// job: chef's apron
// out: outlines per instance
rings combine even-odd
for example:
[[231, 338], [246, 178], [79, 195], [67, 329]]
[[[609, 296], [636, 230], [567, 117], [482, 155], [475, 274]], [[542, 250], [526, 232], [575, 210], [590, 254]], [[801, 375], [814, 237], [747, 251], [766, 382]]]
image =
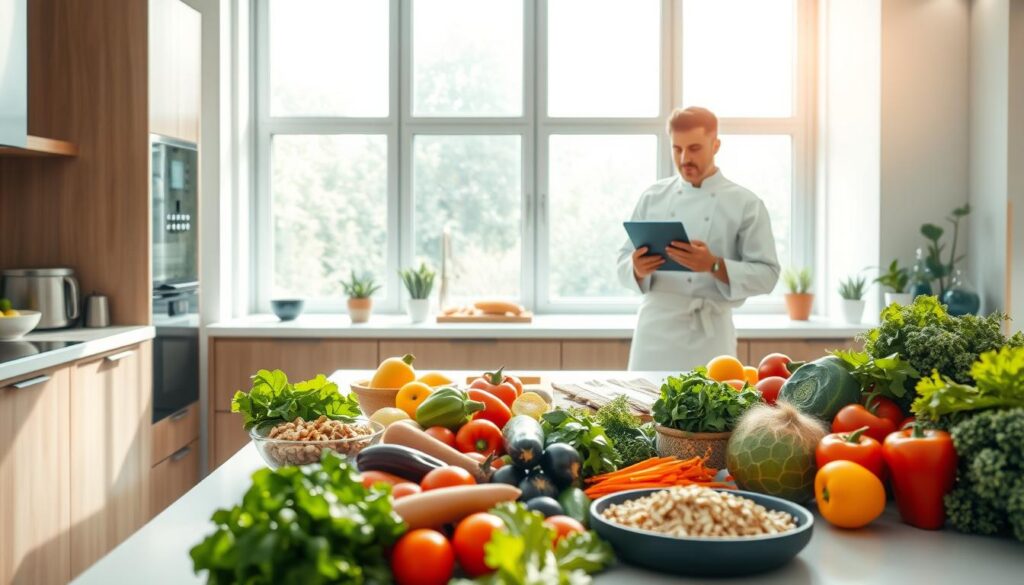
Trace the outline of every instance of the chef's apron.
[[714, 357], [725, 354], [736, 355], [737, 343], [731, 308], [726, 304], [708, 299], [691, 297], [672, 292], [651, 290], [645, 294], [638, 313], [638, 321], [631, 347], [629, 361], [629, 371], [662, 371], [681, 372], [705, 365]]

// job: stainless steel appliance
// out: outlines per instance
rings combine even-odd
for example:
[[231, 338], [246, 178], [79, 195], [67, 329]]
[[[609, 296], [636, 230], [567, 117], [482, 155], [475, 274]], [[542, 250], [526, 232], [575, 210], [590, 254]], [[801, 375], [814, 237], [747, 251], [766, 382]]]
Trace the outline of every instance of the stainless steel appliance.
[[152, 227], [153, 323], [156, 327], [153, 367], [153, 421], [172, 416], [199, 398], [199, 320], [198, 315], [199, 293], [198, 262], [198, 170], [196, 145], [157, 135], [151, 135], [152, 168]]
[[99, 328], [106, 327], [110, 325], [108, 298], [104, 295], [94, 293], [86, 297], [84, 305], [83, 316], [84, 326], [88, 328]]
[[23, 268], [3, 270], [3, 296], [9, 299], [15, 309], [27, 309], [40, 311], [42, 315], [37, 329], [54, 329], [72, 326], [79, 316], [80, 305], [78, 284], [70, 268]]

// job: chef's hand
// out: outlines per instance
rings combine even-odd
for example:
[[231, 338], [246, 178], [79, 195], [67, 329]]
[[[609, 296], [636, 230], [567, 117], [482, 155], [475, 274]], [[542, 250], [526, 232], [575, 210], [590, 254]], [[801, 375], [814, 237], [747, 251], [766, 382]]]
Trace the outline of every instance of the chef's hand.
[[705, 242], [697, 240], [693, 240], [689, 243], [678, 241], [672, 241], [666, 249], [666, 253], [672, 260], [685, 267], [695, 272], [710, 272], [717, 257], [710, 252]]
[[632, 255], [633, 270], [635, 278], [639, 282], [657, 270], [665, 261], [664, 257], [652, 254], [647, 256], [648, 247], [644, 246], [635, 250]]

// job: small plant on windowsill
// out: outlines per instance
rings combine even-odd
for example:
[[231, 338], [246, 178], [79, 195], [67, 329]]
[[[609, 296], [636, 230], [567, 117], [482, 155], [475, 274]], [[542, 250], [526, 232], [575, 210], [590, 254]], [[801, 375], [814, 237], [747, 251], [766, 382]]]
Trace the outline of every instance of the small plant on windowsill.
[[413, 324], [425, 321], [429, 315], [429, 297], [432, 290], [436, 273], [428, 267], [425, 263], [421, 263], [419, 269], [414, 270], [410, 268], [398, 271], [400, 276], [410, 296], [407, 306], [407, 311]]
[[798, 270], [794, 269], [787, 269], [783, 274], [783, 280], [789, 291], [785, 296], [788, 312], [791, 320], [804, 321], [809, 319], [813, 305], [814, 296], [810, 291], [813, 279], [812, 273], [809, 268], [804, 267]]
[[894, 259], [890, 264], [886, 272], [881, 274], [873, 281], [890, 290], [884, 293], [886, 307], [887, 306], [894, 303], [898, 303], [902, 305], [909, 305], [913, 300], [912, 295], [907, 292], [910, 282], [910, 271], [906, 268], [899, 266], [898, 260]]
[[840, 282], [839, 293], [843, 301], [842, 305], [845, 321], [852, 324], [857, 324], [861, 322], [866, 302], [863, 299], [867, 286], [867, 282], [865, 278], [861, 276], [851, 276]]
[[347, 305], [352, 323], [364, 323], [368, 321], [372, 311], [372, 295], [381, 288], [375, 281], [374, 277], [370, 274], [358, 276], [353, 269], [349, 280], [340, 282], [348, 298]]

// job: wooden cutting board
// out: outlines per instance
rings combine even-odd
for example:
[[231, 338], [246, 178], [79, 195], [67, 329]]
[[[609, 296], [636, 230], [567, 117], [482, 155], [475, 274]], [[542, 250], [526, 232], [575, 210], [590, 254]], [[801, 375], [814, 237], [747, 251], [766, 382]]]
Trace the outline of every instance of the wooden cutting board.
[[473, 315], [460, 314], [446, 315], [437, 315], [436, 322], [440, 324], [447, 323], [532, 323], [533, 314], [529, 312], [525, 312], [518, 315], [475, 314]]

